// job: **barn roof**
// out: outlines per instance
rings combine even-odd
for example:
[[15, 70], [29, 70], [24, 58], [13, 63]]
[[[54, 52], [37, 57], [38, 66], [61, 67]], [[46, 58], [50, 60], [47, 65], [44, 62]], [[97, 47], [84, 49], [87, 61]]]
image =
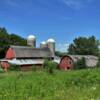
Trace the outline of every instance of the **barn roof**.
[[10, 49], [11, 47], [14, 51], [17, 59], [18, 58], [40, 58], [53, 57], [53, 56], [49, 48], [34, 48], [26, 46], [10, 46]]
[[93, 59], [98, 60], [98, 57], [97, 56], [89, 55], [67, 55], [70, 57], [74, 60], [77, 60], [82, 58], [89, 59]]

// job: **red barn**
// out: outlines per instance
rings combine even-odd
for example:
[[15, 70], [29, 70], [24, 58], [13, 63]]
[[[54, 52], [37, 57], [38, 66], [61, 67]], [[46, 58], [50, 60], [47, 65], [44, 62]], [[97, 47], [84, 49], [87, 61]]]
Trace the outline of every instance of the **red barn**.
[[64, 70], [68, 70], [73, 68], [73, 61], [71, 57], [67, 56], [63, 56], [60, 61], [59, 66], [59, 68]]
[[54, 57], [54, 56], [50, 50], [49, 48], [34, 48], [26, 46], [10, 46], [10, 47], [7, 52], [5, 58], [6, 59], [1, 60], [1, 64], [5, 70], [7, 70], [9, 66], [9, 64], [13, 65], [17, 65], [21, 66], [22, 69], [26, 70], [32, 68], [32, 66], [36, 66], [37, 68], [41, 68], [44, 62], [44, 58], [53, 59]]
[[[95, 67], [97, 65], [98, 61], [98, 57], [91, 55], [66, 55], [68, 56], [64, 56], [60, 58], [58, 62], [59, 64], [59, 68], [65, 70], [73, 69], [74, 67], [74, 63], [75, 63], [79, 60], [83, 58], [85, 58], [86, 63], [87, 67]], [[56, 62], [57, 62], [57, 61], [56, 60]]]

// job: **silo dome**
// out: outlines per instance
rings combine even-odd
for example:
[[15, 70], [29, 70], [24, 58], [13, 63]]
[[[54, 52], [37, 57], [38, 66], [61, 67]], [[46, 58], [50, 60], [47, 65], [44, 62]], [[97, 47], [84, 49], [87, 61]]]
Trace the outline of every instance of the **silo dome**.
[[47, 47], [47, 43], [44, 41], [40, 43], [40, 48], [46, 48]]
[[29, 35], [27, 39], [27, 44], [32, 47], [36, 47], [36, 37], [33, 35]]
[[29, 35], [27, 39], [29, 40], [33, 40], [37, 38], [33, 35]]
[[52, 39], [48, 39], [47, 42], [53, 42], [54, 44], [55, 40], [51, 38]]

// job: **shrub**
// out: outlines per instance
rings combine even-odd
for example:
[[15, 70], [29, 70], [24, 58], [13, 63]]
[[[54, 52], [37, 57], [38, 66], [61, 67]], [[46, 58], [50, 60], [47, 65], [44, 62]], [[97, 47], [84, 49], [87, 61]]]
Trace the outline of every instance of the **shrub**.
[[54, 69], [58, 68], [57, 67], [57, 64], [56, 63], [46, 59], [44, 62], [44, 68], [50, 73], [54, 73]]
[[87, 68], [85, 58], [83, 56], [83, 58], [79, 60], [75, 63], [74, 64], [74, 68], [77, 69], [82, 69]]
[[21, 69], [19, 65], [10, 65], [9, 69], [7, 70], [14, 71], [20, 71]]

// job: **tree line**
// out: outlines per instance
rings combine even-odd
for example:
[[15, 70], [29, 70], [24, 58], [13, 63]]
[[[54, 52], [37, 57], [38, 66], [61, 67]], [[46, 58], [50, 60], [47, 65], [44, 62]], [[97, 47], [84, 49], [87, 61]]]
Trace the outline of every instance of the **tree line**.
[[92, 37], [79, 37], [74, 39], [72, 44], [70, 44], [68, 50], [68, 54], [77, 55], [93, 55], [98, 56], [100, 53], [99, 45], [100, 46], [99, 40], [97, 40], [95, 36], [90, 36]]

